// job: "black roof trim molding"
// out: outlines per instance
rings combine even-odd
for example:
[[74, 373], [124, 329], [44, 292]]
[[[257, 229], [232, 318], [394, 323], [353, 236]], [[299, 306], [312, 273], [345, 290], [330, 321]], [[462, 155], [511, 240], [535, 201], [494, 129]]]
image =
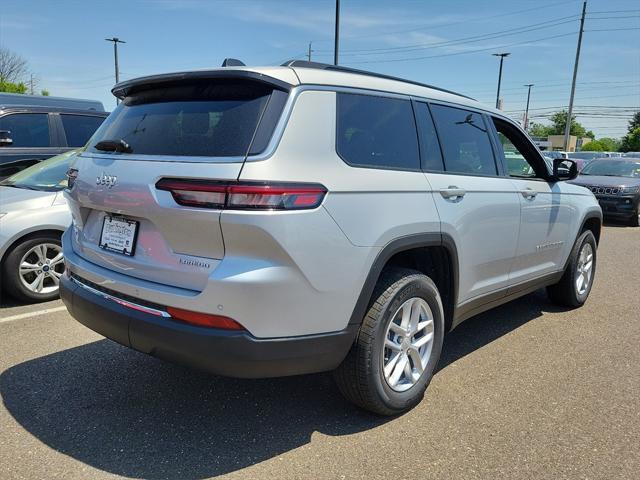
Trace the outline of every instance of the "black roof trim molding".
[[145, 90], [151, 87], [194, 81], [200, 81], [220, 79], [239, 79], [255, 81], [266, 84], [283, 91], [290, 91], [293, 85], [275, 78], [257, 72], [242, 70], [235, 70], [231, 69], [227, 70], [217, 69], [219, 70], [210, 70], [172, 73], [147, 76], [121, 82], [115, 85], [110, 92], [120, 100], [131, 94], [141, 90]]
[[308, 68], [349, 73], [384, 79], [398, 81], [419, 86], [425, 87], [476, 101], [474, 98], [449, 90], [415, 81], [383, 74], [347, 67], [338, 66], [331, 64], [327, 64], [302, 60], [294, 60], [285, 61], [281, 66]]

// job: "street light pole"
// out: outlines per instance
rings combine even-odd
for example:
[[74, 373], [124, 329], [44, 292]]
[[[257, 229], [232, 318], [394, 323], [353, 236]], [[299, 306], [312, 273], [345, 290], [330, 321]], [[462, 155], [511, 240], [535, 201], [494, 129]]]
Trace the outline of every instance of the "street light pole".
[[503, 65], [504, 58], [510, 55], [510, 53], [496, 53], [491, 55], [495, 56], [500, 57], [500, 62], [499, 73], [497, 90], [496, 101], [496, 109], [500, 108], [499, 107], [500, 90]]
[[[123, 41], [116, 37], [112, 37], [114, 38], [107, 38], [104, 40], [108, 41], [113, 42], [114, 50], [115, 77], [115, 82], [119, 84], [119, 76], [118, 53], [118, 43], [125, 43], [127, 42]], [[116, 104], [120, 103], [119, 102], [117, 98], [116, 99]]]
[[335, 21], [335, 32], [334, 55], [334, 65], [338, 66], [339, 44], [339, 28], [340, 6], [340, 0], [336, 0]]
[[526, 84], [525, 87], [528, 87], [528, 91], [526, 105], [524, 121], [524, 127], [525, 131], [528, 131], [529, 118], [528, 115], [530, 101], [531, 89], [534, 85], [535, 84]]
[[311, 62], [311, 55], [313, 51], [312, 48], [312, 42], [310, 41], [308, 45], [308, 54], [307, 52], [308, 61]]
[[572, 121], [572, 115], [575, 91], [578, 67], [579, 60], [584, 27], [585, 18], [587, 2], [584, 0], [583, 6], [578, 41], [574, 67], [571, 91], [564, 137], [564, 151], [568, 153], [569, 149], [570, 130]]

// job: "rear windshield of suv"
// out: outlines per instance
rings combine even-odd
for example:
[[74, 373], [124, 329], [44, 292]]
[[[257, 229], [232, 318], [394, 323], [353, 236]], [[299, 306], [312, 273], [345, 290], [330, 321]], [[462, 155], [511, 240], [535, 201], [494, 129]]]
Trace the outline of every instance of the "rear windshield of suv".
[[[90, 142], [90, 152], [105, 153], [95, 148], [99, 141], [125, 141], [129, 146], [132, 154], [164, 156], [227, 157], [243, 157], [248, 154], [257, 154], [265, 149], [270, 139], [288, 94], [260, 83], [243, 81], [216, 80], [205, 82], [158, 87], [137, 92], [125, 98], [98, 130]], [[255, 141], [251, 144], [255, 132]], [[260, 121], [260, 129], [256, 131]]]

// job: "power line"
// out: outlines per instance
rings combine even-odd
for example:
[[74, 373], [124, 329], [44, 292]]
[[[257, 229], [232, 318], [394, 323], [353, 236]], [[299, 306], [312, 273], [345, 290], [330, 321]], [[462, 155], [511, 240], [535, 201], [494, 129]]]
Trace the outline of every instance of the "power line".
[[343, 55], [370, 55], [412, 51], [430, 48], [438, 48], [442, 47], [468, 43], [474, 43], [480, 40], [485, 40], [524, 33], [553, 27], [569, 23], [571, 23], [578, 18], [574, 15], [569, 17], [563, 17], [556, 20], [562, 20], [568, 18], [572, 18], [572, 20], [555, 22], [555, 21], [547, 21], [506, 30], [467, 37], [439, 42], [424, 43], [394, 47], [367, 49], [355, 49], [343, 51]]
[[387, 63], [419, 60], [443, 57], [470, 54], [495, 50], [541, 41], [564, 37], [575, 35], [576, 32], [571, 32], [569, 33], [561, 34], [534, 39], [527, 40], [513, 43], [473, 50], [444, 54], [416, 57], [394, 59], [361, 61], [350, 62], [350, 64], [362, 64], [383, 63]]
[[622, 28], [602, 29], [593, 29], [585, 30], [585, 32], [606, 32], [617, 31], [615, 32], [621, 31], [636, 30], [640, 30], [640, 27], [630, 27], [628, 28]]
[[640, 9], [631, 9], [627, 10], [618, 10], [598, 11], [594, 11], [588, 12], [588, 15], [600, 14], [619, 13], [640, 12]]
[[542, 9], [559, 6], [565, 4], [572, 3], [576, 0], [566, 0], [564, 1], [551, 3], [530, 8], [493, 15], [477, 17], [467, 20], [463, 20], [436, 25], [427, 26], [416, 28], [400, 30], [388, 32], [380, 32], [376, 33], [350, 36], [348, 37], [349, 39], [362, 38], [377, 37], [402, 33], [406, 33], [428, 29], [431, 30], [456, 25], [464, 24], [473, 22], [514, 15], [534, 11], [538, 11]]

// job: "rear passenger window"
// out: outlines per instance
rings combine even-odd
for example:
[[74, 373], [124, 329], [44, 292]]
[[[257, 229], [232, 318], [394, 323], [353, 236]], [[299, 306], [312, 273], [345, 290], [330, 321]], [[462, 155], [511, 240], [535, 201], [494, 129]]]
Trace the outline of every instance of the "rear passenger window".
[[352, 166], [375, 167], [389, 169], [419, 170], [420, 166], [416, 127], [411, 102], [406, 100], [368, 95], [337, 93], [337, 151], [344, 161]]
[[10, 131], [9, 138], [13, 140], [12, 147], [50, 147], [48, 115], [45, 113], [39, 114], [12, 114], [0, 118], [0, 130]]
[[433, 171], [443, 171], [444, 169], [439, 143], [435, 128], [428, 105], [422, 102], [418, 102], [414, 104], [415, 106], [416, 118], [419, 132], [422, 164], [424, 170]]
[[442, 146], [445, 166], [447, 172], [481, 175], [496, 175], [497, 171], [494, 156], [489, 137], [487, 128], [481, 115], [473, 112], [461, 109], [438, 105], [432, 105], [431, 108]]
[[79, 147], [84, 146], [104, 120], [104, 118], [96, 116], [78, 115], [60, 114], [67, 141], [67, 145], [71, 147]]

